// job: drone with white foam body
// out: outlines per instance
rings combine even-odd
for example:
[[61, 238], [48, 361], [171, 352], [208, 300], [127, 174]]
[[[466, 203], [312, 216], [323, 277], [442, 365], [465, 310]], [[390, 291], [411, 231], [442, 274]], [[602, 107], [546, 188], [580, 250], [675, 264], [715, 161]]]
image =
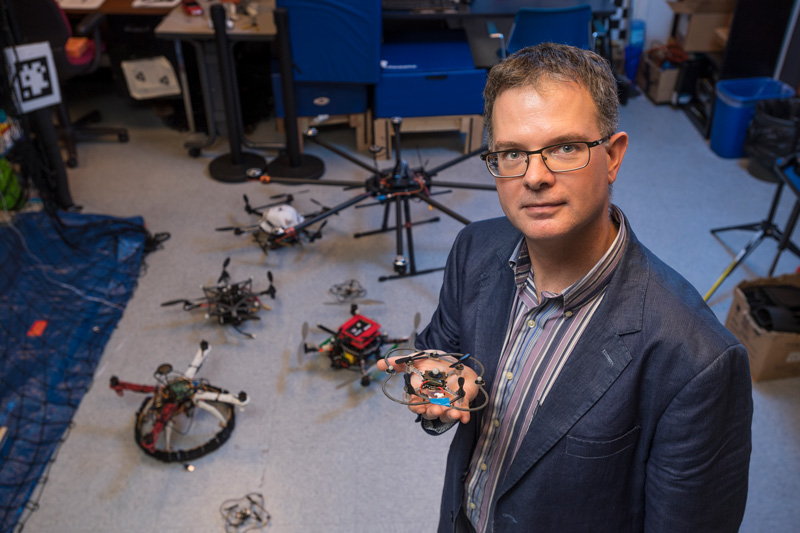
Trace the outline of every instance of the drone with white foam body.
[[229, 226], [216, 228], [216, 231], [230, 231], [237, 235], [250, 234], [265, 254], [270, 250], [302, 244], [304, 238], [309, 242], [313, 242], [322, 236], [321, 232], [327, 221], [323, 221], [316, 230], [312, 231], [306, 226], [296, 232], [295, 227], [305, 222], [306, 217], [313, 217], [325, 212], [328, 209], [312, 199], [311, 201], [320, 205], [321, 211], [305, 215], [300, 214], [291, 204], [295, 198], [292, 194], [286, 195], [276, 195], [271, 198], [283, 197], [283, 200], [256, 207], [251, 206], [247, 195], [243, 195], [245, 203], [245, 211], [249, 214], [261, 217], [258, 223], [241, 226]]

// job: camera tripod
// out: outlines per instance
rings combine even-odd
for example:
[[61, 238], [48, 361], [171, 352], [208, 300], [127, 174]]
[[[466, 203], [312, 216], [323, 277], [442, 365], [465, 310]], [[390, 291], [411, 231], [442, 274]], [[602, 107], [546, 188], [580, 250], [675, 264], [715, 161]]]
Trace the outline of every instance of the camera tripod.
[[[274, 177], [262, 175], [257, 178], [264, 183], [307, 184], [338, 186], [349, 188], [364, 187], [364, 192], [298, 224], [286, 229], [286, 233], [296, 233], [370, 197], [378, 202], [358, 206], [384, 205], [383, 221], [379, 229], [354, 234], [355, 238], [394, 231], [396, 235], [396, 255], [393, 261], [394, 275], [380, 276], [379, 281], [415, 276], [443, 270], [444, 267], [418, 270], [416, 266], [412, 227], [418, 225], [440, 221], [439, 217], [415, 221], [411, 219], [409, 201], [414, 198], [422, 201], [466, 225], [471, 221], [431, 198], [435, 193], [430, 192], [431, 186], [481, 190], [496, 190], [496, 186], [433, 181], [433, 177], [443, 170], [480, 153], [481, 149], [460, 156], [431, 170], [421, 168], [411, 169], [406, 161], [402, 159], [400, 136], [401, 117], [393, 117], [391, 121], [394, 133], [395, 151], [395, 163], [392, 169], [380, 170], [376, 163], [374, 168], [331, 144], [318, 138], [318, 131], [313, 127], [303, 133], [305, 137], [374, 174], [363, 182], [356, 181]], [[390, 212], [393, 205], [395, 210], [394, 225], [390, 226]], [[382, 148], [374, 146], [369, 149], [375, 156]]]

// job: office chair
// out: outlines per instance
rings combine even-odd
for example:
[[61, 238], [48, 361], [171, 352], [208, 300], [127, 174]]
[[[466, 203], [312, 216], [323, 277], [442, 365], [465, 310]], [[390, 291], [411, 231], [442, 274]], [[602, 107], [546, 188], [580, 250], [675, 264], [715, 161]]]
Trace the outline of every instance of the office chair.
[[[22, 38], [22, 42], [27, 43], [46, 41], [50, 42], [59, 81], [61, 84], [74, 77], [92, 73], [98, 68], [102, 51], [102, 45], [100, 37], [100, 24], [105, 16], [99, 13], [92, 13], [83, 18], [75, 28], [75, 35], [89, 38], [88, 42], [82, 42], [73, 38], [73, 31], [68, 19], [55, 0], [10, 0], [11, 8]], [[77, 167], [76, 141], [105, 136], [116, 135], [120, 143], [129, 141], [127, 129], [119, 127], [90, 127], [86, 125], [91, 122], [99, 122], [101, 118], [98, 111], [94, 111], [73, 122], [70, 118], [62, 90], [62, 98], [58, 108], [58, 113], [61, 137], [68, 155], [66, 163], [69, 167]], [[66, 52], [77, 43], [84, 45], [76, 54]]]
[[525, 47], [544, 42], [552, 42], [570, 45], [590, 50], [595, 50], [597, 44], [602, 38], [604, 44], [606, 32], [601, 22], [593, 20], [591, 7], [587, 4], [572, 7], [556, 8], [522, 8], [517, 11], [506, 43], [504, 34], [498, 32], [494, 23], [490, 21], [487, 26], [490, 37], [500, 39], [499, 55], [502, 59]]

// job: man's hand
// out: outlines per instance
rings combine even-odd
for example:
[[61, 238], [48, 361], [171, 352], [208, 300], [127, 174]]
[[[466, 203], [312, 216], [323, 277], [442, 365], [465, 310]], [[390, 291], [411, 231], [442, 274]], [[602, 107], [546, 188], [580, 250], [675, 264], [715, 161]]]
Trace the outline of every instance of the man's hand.
[[[438, 419], [443, 423], [447, 424], [458, 421], [466, 424], [470, 419], [470, 412], [453, 409], [443, 405], [430, 403], [423, 405], [415, 405], [409, 406], [410, 410], [428, 420], [434, 420]], [[444, 376], [453, 371], [453, 376], [448, 377], [446, 381], [448, 388], [453, 391], [459, 391], [459, 377], [449, 365], [453, 362], [448, 359], [433, 359], [429, 358], [417, 360], [412, 363], [419, 370], [423, 372], [427, 370], [438, 369]], [[474, 370], [465, 364], [459, 375], [464, 378], [463, 386], [464, 397], [454, 404], [465, 409], [478, 393], [479, 387], [474, 383], [478, 376]], [[395, 361], [408, 356], [389, 357], [390, 363], [396, 372], [401, 374], [406, 371], [406, 364], [399, 364]], [[414, 372], [411, 376], [411, 384], [417, 391], [422, 382], [422, 378]], [[377, 364], [379, 369], [385, 371], [387, 366], [384, 360], [380, 359]], [[413, 403], [425, 401], [421, 397], [414, 395], [408, 400]]]

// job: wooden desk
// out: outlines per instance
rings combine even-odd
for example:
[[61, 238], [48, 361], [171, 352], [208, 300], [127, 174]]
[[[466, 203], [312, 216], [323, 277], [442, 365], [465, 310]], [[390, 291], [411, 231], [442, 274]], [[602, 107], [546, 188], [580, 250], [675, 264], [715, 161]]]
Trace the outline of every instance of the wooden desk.
[[97, 9], [91, 10], [82, 9], [62, 8], [67, 14], [74, 15], [87, 14], [95, 11], [109, 15], [153, 15], [162, 16], [168, 14], [172, 8], [147, 7], [141, 8], [133, 8], [132, 5], [133, 0], [105, 0], [101, 6]]
[[[180, 5], [173, 9], [160, 23], [155, 30], [155, 35], [160, 38], [175, 40], [179, 74], [183, 86], [184, 102], [188, 118], [193, 116], [180, 41], [190, 43], [195, 49], [200, 77], [202, 93], [208, 127], [208, 135], [200, 139], [196, 137], [188, 140], [185, 145], [191, 156], [198, 157], [202, 149], [211, 146], [221, 132], [224, 136], [228, 136], [225, 103], [222, 97], [221, 81], [218, 74], [218, 64], [215, 36], [209, 17], [211, 4], [210, 0], [199, 0], [204, 12], [203, 16], [191, 16], [186, 14]], [[240, 14], [234, 24], [234, 28], [226, 32], [232, 46], [238, 41], [271, 41], [275, 39], [277, 32], [274, 18], [275, 0], [263, 0], [254, 5], [259, 9], [254, 21], [250, 16]], [[237, 91], [234, 95], [233, 110], [237, 117], [241, 117], [241, 107]], [[196, 133], [192, 119], [189, 124], [190, 130]], [[257, 147], [245, 140], [246, 146]]]

